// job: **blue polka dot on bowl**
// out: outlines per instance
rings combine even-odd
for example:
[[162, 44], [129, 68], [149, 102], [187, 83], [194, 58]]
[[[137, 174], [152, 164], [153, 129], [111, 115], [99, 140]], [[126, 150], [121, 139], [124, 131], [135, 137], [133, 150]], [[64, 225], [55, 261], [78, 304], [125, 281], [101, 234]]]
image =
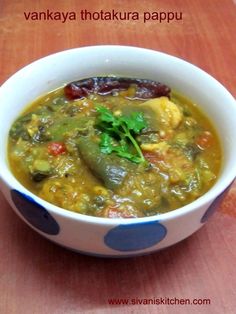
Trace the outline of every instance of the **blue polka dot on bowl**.
[[164, 239], [167, 233], [167, 230], [165, 226], [156, 221], [152, 222], [129, 224], [121, 224], [108, 231], [104, 238], [105, 245], [112, 249], [119, 251], [136, 251], [146, 249], [151, 247], [157, 244]]
[[20, 213], [25, 219], [28, 223], [40, 231], [50, 235], [56, 235], [60, 232], [60, 228], [58, 224], [55, 219], [51, 216], [45, 208], [39, 204], [31, 197], [27, 195], [16, 190], [11, 190], [11, 197], [16, 207]]

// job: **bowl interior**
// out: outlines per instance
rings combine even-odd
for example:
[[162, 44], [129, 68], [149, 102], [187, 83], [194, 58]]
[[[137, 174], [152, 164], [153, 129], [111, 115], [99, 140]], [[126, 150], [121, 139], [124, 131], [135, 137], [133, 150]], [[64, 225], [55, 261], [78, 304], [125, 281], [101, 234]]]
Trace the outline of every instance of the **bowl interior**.
[[[0, 89], [0, 115], [2, 130], [0, 137], [0, 167], [3, 174], [4, 172], [4, 180], [9, 184], [18, 184], [9, 170], [6, 151], [8, 134], [10, 126], [19, 114], [27, 105], [38, 97], [68, 82], [75, 80], [94, 76], [111, 75], [151, 79], [165, 83], [198, 104], [206, 114], [212, 121], [219, 135], [222, 145], [224, 160], [220, 178], [212, 189], [202, 197], [207, 201], [212, 200], [232, 181], [236, 174], [236, 164], [234, 160], [236, 155], [235, 135], [236, 131], [236, 107], [234, 99], [221, 84], [206, 73], [198, 68], [180, 59], [158, 52], [150, 50], [132, 47], [116, 46], [96, 46], [74, 49], [55, 54], [39, 60], [27, 66], [18, 72], [2, 85]], [[175, 211], [170, 213], [172, 216]]]

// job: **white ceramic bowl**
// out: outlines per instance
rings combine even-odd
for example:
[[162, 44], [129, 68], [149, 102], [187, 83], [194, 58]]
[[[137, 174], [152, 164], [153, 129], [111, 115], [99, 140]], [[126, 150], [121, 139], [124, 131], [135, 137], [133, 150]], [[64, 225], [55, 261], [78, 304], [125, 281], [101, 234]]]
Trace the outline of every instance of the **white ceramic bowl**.
[[[23, 68], [7, 80], [0, 88], [0, 122], [1, 126], [0, 143], [0, 156], [1, 188], [6, 198], [19, 216], [36, 231], [47, 238], [59, 244], [82, 253], [111, 257], [132, 256], [144, 254], [159, 250], [174, 244], [189, 236], [201, 227], [213, 212], [236, 176], [236, 144], [235, 140], [236, 128], [236, 104], [234, 99], [222, 85], [212, 77], [197, 67], [178, 58], [159, 52], [140, 48], [123, 46], [95, 46], [69, 50], [57, 53], [41, 59]], [[224, 155], [224, 162], [220, 176], [216, 183], [208, 192], [192, 203], [174, 211], [155, 216], [143, 218], [119, 219], [99, 218], [87, 216], [65, 210], [49, 203], [34, 195], [18, 182], [9, 169], [7, 158], [7, 143], [9, 128], [25, 106], [36, 98], [70, 81], [94, 76], [110, 74], [156, 80], [164, 83], [177, 90], [201, 106], [203, 110], [212, 120], [219, 134]]]

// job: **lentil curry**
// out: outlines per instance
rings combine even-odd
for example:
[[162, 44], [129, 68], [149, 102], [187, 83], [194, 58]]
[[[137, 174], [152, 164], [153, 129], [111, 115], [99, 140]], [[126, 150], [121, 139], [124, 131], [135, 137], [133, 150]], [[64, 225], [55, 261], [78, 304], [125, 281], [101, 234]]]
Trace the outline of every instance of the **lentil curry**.
[[166, 85], [148, 80], [111, 77], [96, 77], [70, 83], [38, 99], [26, 109], [11, 127], [9, 135], [9, 164], [16, 178], [31, 191], [43, 199], [60, 207], [83, 214], [101, 217], [118, 218], [141, 217], [155, 215], [176, 209], [193, 201], [209, 190], [216, 180], [221, 164], [221, 151], [219, 141], [214, 129], [209, 120], [192, 102], [173, 92]]

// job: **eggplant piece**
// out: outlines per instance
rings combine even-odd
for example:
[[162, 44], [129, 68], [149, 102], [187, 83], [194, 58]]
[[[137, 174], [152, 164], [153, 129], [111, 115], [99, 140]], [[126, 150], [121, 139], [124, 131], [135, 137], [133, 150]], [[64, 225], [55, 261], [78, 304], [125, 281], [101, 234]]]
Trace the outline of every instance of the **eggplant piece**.
[[154, 112], [153, 108], [142, 106], [142, 102], [141, 104], [130, 104], [127, 106], [122, 107], [121, 111], [123, 115], [127, 116], [128, 115], [132, 114], [134, 112], [140, 112], [143, 114], [144, 118], [144, 119], [147, 123], [147, 127], [142, 130], [140, 134], [144, 134], [152, 132], [159, 132], [160, 128], [158, 121], [156, 117], [155, 110]]
[[66, 85], [64, 89], [65, 96], [70, 100], [79, 99], [87, 97], [92, 93], [96, 93], [100, 95], [106, 95], [111, 94], [115, 92], [123, 90], [127, 90], [131, 86], [136, 86], [136, 92], [133, 98], [145, 99], [149, 99], [158, 97], [165, 96], [169, 98], [171, 90], [168, 86], [162, 83], [146, 79], [127, 78], [115, 77], [93, 77], [72, 82]]
[[77, 142], [79, 151], [80, 154], [85, 163], [95, 176], [102, 181], [107, 188], [114, 190], [118, 188], [122, 185], [124, 180], [128, 174], [130, 170], [134, 167], [131, 162], [120, 158], [112, 154], [110, 155], [105, 154], [100, 151], [99, 144], [95, 142], [89, 137], [80, 137]]
[[157, 122], [161, 128], [162, 129], [175, 129], [178, 127], [182, 120], [182, 113], [178, 106], [167, 98], [168, 97], [160, 97], [152, 99], [151, 99], [140, 104], [140, 107], [144, 108], [148, 108], [148, 109], [153, 111]]
[[73, 137], [73, 135], [76, 136], [79, 134], [82, 134], [87, 135], [93, 126], [95, 121], [96, 120], [92, 117], [84, 117], [80, 118], [74, 117], [64, 117], [60, 119], [59, 119], [52, 124], [48, 129], [47, 132], [50, 136], [52, 141], [63, 141], [68, 134]]
[[33, 172], [31, 175], [32, 180], [35, 182], [40, 182], [49, 176], [48, 174], [37, 172]]
[[52, 170], [50, 164], [47, 160], [36, 159], [33, 164], [32, 166], [31, 173], [31, 177], [33, 181], [38, 182], [42, 181], [43, 180], [52, 174]]

